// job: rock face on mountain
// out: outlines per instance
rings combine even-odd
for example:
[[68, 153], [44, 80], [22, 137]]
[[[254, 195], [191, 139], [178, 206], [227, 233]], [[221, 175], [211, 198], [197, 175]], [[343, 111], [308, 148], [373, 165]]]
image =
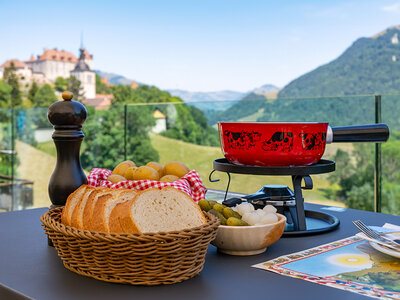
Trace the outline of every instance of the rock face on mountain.
[[400, 92], [400, 45], [399, 40], [400, 30], [400, 26], [391, 27], [380, 33], [370, 38], [361, 38], [355, 41], [343, 54], [333, 61], [299, 77], [291, 82], [279, 92], [278, 98], [306, 97], [329, 96], [357, 95], [366, 94], [387, 94]]

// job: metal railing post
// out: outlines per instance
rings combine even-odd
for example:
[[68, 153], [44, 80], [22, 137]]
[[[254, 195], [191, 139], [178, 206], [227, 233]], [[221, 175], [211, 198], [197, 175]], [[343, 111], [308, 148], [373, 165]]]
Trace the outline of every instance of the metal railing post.
[[[382, 151], [380, 143], [376, 143], [375, 146], [375, 180], [374, 207], [374, 212], [381, 212], [382, 204]], [[382, 123], [381, 102], [381, 95], [375, 95], [375, 123]]]
[[127, 160], [127, 104], [125, 104], [124, 107], [124, 161]]
[[14, 210], [15, 200], [15, 189], [14, 185], [15, 169], [15, 155], [16, 153], [15, 148], [15, 144], [14, 125], [14, 117], [15, 109], [12, 103], [11, 110], [11, 206], [10, 211]]

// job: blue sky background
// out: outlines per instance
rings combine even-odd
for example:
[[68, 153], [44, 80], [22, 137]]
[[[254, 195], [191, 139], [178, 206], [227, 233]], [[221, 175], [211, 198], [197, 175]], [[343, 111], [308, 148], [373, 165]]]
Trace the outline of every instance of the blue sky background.
[[0, 0], [0, 63], [13, 58], [28, 60], [31, 54], [37, 55], [42, 53], [44, 48], [64, 49], [78, 55], [81, 31], [84, 36], [84, 44], [90, 53], [94, 55], [94, 69], [117, 73], [140, 82], [155, 85], [163, 89], [178, 88], [193, 91], [205, 91], [226, 90], [247, 91], [267, 83], [282, 87], [297, 77], [336, 58], [359, 37], [370, 37], [390, 26], [400, 25], [400, 2], [391, 0], [281, 1], [221, 1], [214, 0], [190, 1], [119, 1], [18, 1]]

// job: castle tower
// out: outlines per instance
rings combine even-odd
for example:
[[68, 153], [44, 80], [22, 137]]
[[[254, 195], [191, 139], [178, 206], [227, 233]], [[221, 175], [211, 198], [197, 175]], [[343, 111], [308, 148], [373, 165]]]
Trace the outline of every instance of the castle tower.
[[88, 54], [86, 50], [84, 48], [80, 48], [80, 56], [78, 62], [75, 67], [71, 72], [71, 75], [75, 76], [81, 83], [83, 88], [84, 96], [84, 98], [89, 99], [95, 98], [96, 94], [96, 86], [95, 73], [90, 69], [89, 65], [85, 62], [85, 58], [87, 58], [86, 54]]

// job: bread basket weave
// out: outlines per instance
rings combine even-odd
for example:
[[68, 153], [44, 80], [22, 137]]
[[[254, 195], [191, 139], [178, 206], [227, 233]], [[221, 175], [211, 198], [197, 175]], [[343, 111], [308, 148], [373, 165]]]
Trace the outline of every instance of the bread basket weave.
[[60, 221], [63, 207], [59, 207], [48, 211], [40, 217], [46, 233], [53, 243], [66, 268], [78, 274], [109, 282], [124, 283], [136, 285], [152, 285], [177, 283], [193, 277], [199, 273], [203, 267], [208, 246], [215, 237], [219, 222], [212, 214], [206, 214], [207, 223], [201, 226], [185, 230], [163, 233], [135, 234], [123, 234], [96, 232], [85, 230], [63, 225]]

